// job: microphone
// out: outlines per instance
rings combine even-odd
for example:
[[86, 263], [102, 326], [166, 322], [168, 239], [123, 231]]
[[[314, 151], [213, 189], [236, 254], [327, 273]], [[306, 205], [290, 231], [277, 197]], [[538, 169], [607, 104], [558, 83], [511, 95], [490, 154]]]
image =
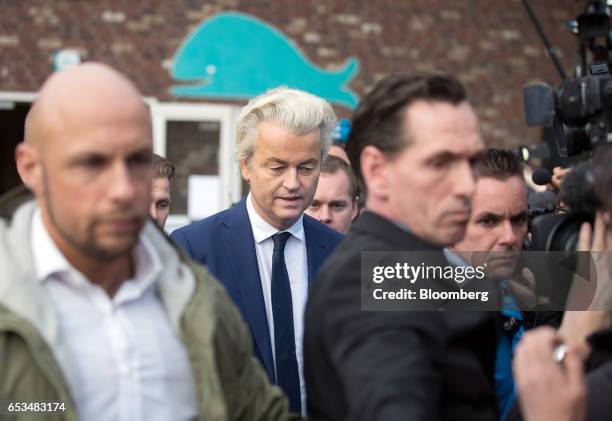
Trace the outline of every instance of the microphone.
[[552, 174], [548, 169], [544, 168], [539, 168], [535, 170], [534, 171], [532, 175], [532, 180], [535, 184], [543, 186], [546, 185], [551, 182], [552, 176]]

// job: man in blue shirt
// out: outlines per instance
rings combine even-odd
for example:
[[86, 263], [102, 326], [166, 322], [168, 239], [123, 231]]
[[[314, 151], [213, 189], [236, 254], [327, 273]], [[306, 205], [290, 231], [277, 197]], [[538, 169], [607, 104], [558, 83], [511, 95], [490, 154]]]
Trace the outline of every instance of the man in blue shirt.
[[[503, 299], [502, 312], [502, 331], [499, 337], [495, 365], [495, 389], [498, 401], [500, 419], [504, 420], [513, 403], [515, 396], [514, 384], [512, 374], [512, 359], [515, 347], [524, 332], [523, 317], [516, 302], [511, 294], [509, 281], [515, 276], [516, 265], [527, 231], [527, 189], [522, 176], [522, 169], [518, 158], [509, 151], [494, 149], [487, 149], [474, 161], [474, 171], [476, 179], [476, 187], [472, 202], [472, 210], [464, 238], [449, 249], [464, 261], [473, 265], [476, 261], [487, 266], [489, 277], [499, 281]], [[531, 278], [531, 273], [525, 273], [524, 278]]]

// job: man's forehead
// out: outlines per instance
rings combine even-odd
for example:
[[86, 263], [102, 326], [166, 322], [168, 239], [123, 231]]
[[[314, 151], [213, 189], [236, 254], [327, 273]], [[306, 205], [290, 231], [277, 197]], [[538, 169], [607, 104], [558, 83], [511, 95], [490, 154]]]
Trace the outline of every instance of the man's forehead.
[[152, 183], [154, 187], [163, 188], [169, 188], [170, 184], [170, 182], [169, 178], [165, 177], [155, 177], [152, 179]]
[[169, 197], [170, 191], [170, 182], [168, 178], [162, 177], [155, 177], [152, 181], [152, 195], [159, 197]]
[[104, 125], [92, 126], [88, 131], [86, 126], [79, 130], [71, 131], [58, 131], [54, 137], [55, 141], [68, 151], [75, 153], [84, 153], [88, 152], [92, 153], [111, 154], [129, 154], [137, 151], [150, 149], [152, 154], [152, 140], [150, 131], [146, 127], [137, 125], [125, 126], [108, 124]]
[[137, 89], [126, 77], [107, 66], [95, 63], [88, 63], [52, 75], [43, 85], [28, 117], [26, 128], [26, 141], [42, 144], [55, 140], [66, 140], [70, 134], [80, 130], [91, 130], [102, 124], [117, 126], [127, 126], [144, 124], [150, 127], [150, 117]]
[[484, 148], [477, 117], [469, 103], [465, 102], [456, 105], [437, 101], [427, 101], [417, 100], [405, 110], [404, 127], [404, 136], [408, 142], [408, 146], [424, 154], [434, 154], [446, 152], [456, 154], [463, 154], [472, 155]]
[[513, 214], [520, 212], [527, 209], [527, 189], [522, 178], [518, 176], [512, 176], [504, 180], [500, 180], [492, 177], [481, 177], [476, 180], [476, 186], [472, 203], [474, 214], [489, 213], [500, 215], [504, 215], [508, 213]]
[[[116, 162], [120, 161], [126, 163], [133, 159], [144, 160], [148, 158], [152, 159], [152, 149], [151, 144], [145, 141], [123, 145], [110, 145], [102, 141], [94, 142], [89, 141], [85, 142], [69, 142], [62, 145], [62, 147], [46, 147], [41, 158], [50, 165], [73, 166], [79, 164], [93, 161], [100, 162]], [[154, 171], [151, 165], [151, 173]]]
[[343, 171], [339, 170], [333, 173], [320, 173], [317, 190], [315, 196], [326, 196], [335, 197], [344, 196], [349, 197], [349, 183], [348, 176]]
[[342, 170], [338, 170], [332, 173], [326, 172], [320, 172], [320, 181], [323, 180], [326, 184], [338, 186], [346, 186], [348, 191], [349, 181], [348, 175]]
[[416, 122], [422, 122], [426, 124], [431, 125], [441, 121], [441, 117], [457, 121], [467, 119], [470, 124], [477, 123], [478, 119], [473, 108], [470, 103], [466, 100], [456, 103], [440, 100], [433, 100], [417, 99], [409, 104], [405, 109], [405, 118], [410, 125]]
[[272, 120], [263, 120], [257, 124], [254, 128], [256, 134], [255, 139], [255, 143], [261, 139], [271, 139], [284, 140], [290, 138], [299, 137], [308, 135], [312, 137], [320, 138], [321, 133], [319, 129], [315, 128], [305, 133], [300, 133], [280, 122]]

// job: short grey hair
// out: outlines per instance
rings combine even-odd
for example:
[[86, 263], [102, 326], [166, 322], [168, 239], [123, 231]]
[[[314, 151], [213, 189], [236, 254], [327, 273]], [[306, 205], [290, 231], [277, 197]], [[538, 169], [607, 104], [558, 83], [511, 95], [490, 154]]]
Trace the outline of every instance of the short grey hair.
[[316, 129], [320, 130], [322, 156], [322, 162], [327, 155], [328, 150], [332, 142], [332, 135], [338, 120], [331, 106], [326, 100], [306, 92], [281, 86], [270, 90], [252, 99], [242, 110], [238, 120], [237, 131], [237, 157], [239, 161], [244, 160], [250, 161], [254, 151], [254, 146], [257, 135], [257, 126], [264, 121], [279, 123], [299, 137]]

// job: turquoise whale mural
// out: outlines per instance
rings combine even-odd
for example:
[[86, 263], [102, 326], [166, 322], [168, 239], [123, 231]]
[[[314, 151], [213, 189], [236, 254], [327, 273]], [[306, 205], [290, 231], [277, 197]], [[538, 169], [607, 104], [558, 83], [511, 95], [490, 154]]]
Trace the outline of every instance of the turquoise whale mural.
[[251, 16], [234, 12], [224, 12], [216, 15], [205, 21], [187, 37], [175, 55], [171, 76], [178, 83], [171, 88], [171, 93], [178, 97], [216, 98], [223, 99], [246, 99], [260, 94], [268, 89], [282, 85], [304, 90], [327, 99], [331, 102], [353, 108], [357, 105], [358, 97], [346, 86], [358, 72], [359, 64], [357, 59], [349, 58], [341, 71], [333, 72], [320, 69], [311, 63], [283, 33], [265, 22]]

